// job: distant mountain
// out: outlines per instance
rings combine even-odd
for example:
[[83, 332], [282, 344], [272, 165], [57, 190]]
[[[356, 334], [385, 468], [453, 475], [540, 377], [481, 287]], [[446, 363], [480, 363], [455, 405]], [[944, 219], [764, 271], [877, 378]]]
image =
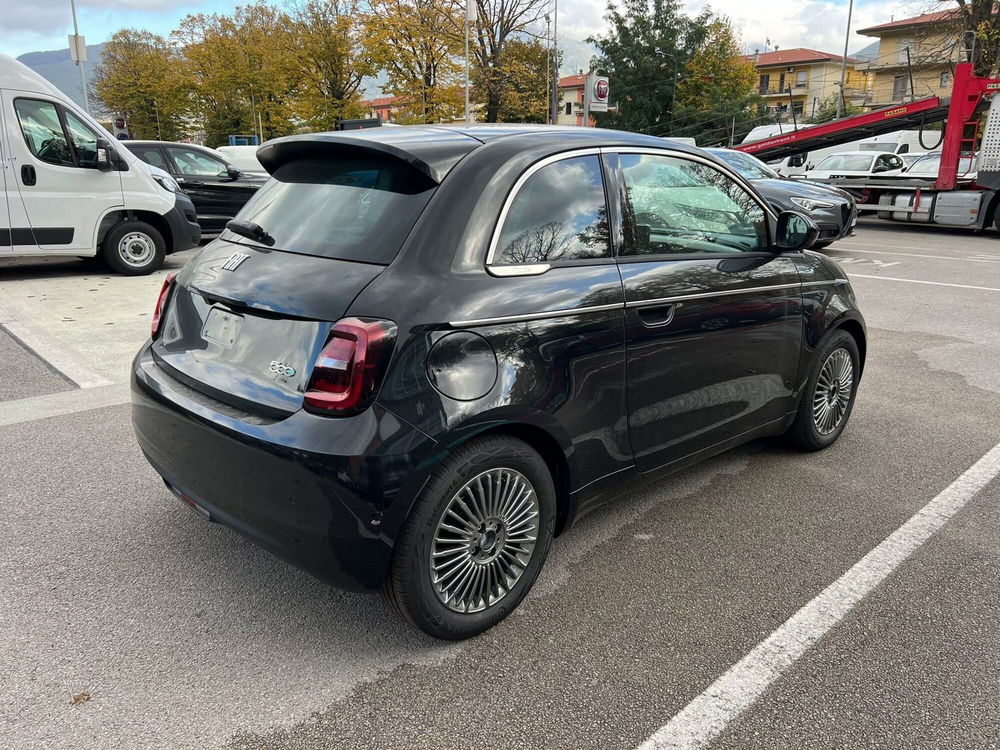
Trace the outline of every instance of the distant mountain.
[[[83, 98], [79, 72], [76, 64], [71, 61], [68, 47], [62, 50], [30, 52], [21, 55], [16, 59], [41, 75], [71, 99], [82, 106]], [[87, 45], [87, 62], [85, 63], [88, 85], [92, 85], [94, 68], [100, 64], [102, 59], [103, 44]]]
[[879, 40], [875, 40], [874, 42], [850, 54], [850, 57], [860, 60], [868, 62], [876, 60], [878, 56], [879, 46]]

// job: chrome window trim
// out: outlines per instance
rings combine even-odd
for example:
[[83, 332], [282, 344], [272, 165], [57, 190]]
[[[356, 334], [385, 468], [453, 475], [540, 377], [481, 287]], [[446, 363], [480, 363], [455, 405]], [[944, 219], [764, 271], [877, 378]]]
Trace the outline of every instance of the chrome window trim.
[[[600, 156], [602, 150], [596, 146], [553, 154], [529, 166], [518, 178], [507, 195], [492, 234], [485, 264], [487, 272], [495, 276], [506, 276], [538, 275], [549, 270], [551, 264], [503, 265], [494, 265], [493, 262], [499, 242], [501, 233], [512, 204], [525, 183], [534, 174], [546, 166], [567, 159], [593, 155]], [[614, 256], [608, 256], [607, 261], [614, 264]], [[511, 271], [499, 269], [513, 269]], [[544, 265], [544, 269], [538, 271]]]
[[621, 310], [625, 306], [621, 303], [612, 303], [610, 304], [575, 308], [566, 308], [543, 312], [487, 318], [452, 321], [448, 325], [455, 328], [465, 328], [536, 320], [615, 310]]
[[[585, 156], [608, 154], [633, 154], [662, 156], [695, 162], [713, 169], [737, 183], [772, 220], [777, 220], [777, 214], [769, 204], [759, 198], [749, 182], [735, 170], [700, 155], [668, 148], [660, 148], [625, 146], [602, 146], [581, 148], [550, 155], [529, 166], [518, 178], [507, 195], [492, 233], [485, 263], [486, 271], [493, 276], [508, 277], [542, 275], [552, 268], [551, 263], [529, 264], [494, 265], [494, 260], [503, 228], [513, 202], [528, 179], [544, 167], [568, 159]], [[606, 262], [616, 262], [617, 258], [610, 256]], [[753, 252], [766, 252], [768, 248], [762, 248]], [[768, 226], [768, 240], [770, 240], [770, 226]]]

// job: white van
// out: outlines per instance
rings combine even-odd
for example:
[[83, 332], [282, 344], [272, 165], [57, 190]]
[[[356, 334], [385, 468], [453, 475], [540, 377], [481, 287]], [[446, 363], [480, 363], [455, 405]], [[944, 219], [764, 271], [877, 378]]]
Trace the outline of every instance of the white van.
[[127, 149], [118, 147], [110, 134], [46, 80], [9, 56], [0, 56], [0, 257], [35, 255], [101, 256], [113, 270], [129, 275], [149, 274], [161, 265], [165, 254], [190, 248], [200, 242], [200, 231], [191, 202], [155, 179]]

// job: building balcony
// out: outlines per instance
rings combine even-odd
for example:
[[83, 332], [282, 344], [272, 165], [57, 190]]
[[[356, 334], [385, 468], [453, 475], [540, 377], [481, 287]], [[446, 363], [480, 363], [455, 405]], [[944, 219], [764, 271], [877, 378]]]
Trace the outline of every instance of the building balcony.
[[808, 85], [808, 83], [794, 84], [785, 84], [785, 88], [781, 88], [777, 85], [771, 85], [767, 86], [759, 85], [757, 88], [758, 93], [763, 96], [771, 96], [788, 95], [788, 87], [791, 86], [791, 92], [793, 96], [798, 95], [805, 95]]

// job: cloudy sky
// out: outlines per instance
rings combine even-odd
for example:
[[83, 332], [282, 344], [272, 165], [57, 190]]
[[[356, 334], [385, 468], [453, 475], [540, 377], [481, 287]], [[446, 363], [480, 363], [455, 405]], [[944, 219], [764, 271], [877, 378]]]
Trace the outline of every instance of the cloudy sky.
[[[847, 12], [847, 0], [715, 0], [683, 0], [689, 12], [696, 13], [708, 5], [716, 12], [730, 17], [750, 49], [763, 46], [766, 39], [783, 48], [804, 46], [831, 52], [842, 51]], [[161, 33], [169, 32], [186, 14], [201, 12], [227, 12], [235, 3], [231, 0], [77, 0], [80, 31], [90, 44], [103, 42], [116, 30], [126, 26], [149, 29]], [[29, 51], [66, 48], [66, 35], [71, 31], [70, 0], [0, 0], [0, 53], [16, 56]], [[559, 5], [560, 36], [580, 40], [602, 29], [606, 0], [560, 0]], [[897, 18], [916, 15], [937, 4], [932, 0], [856, 0], [852, 30]], [[854, 51], [870, 41], [852, 34], [849, 50]]]

